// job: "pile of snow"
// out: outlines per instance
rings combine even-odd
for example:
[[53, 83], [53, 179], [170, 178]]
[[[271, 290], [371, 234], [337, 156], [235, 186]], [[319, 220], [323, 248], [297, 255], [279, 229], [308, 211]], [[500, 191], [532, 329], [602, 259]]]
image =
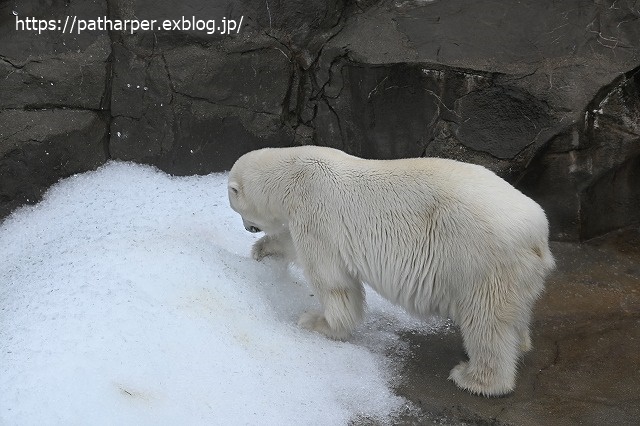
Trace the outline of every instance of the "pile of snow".
[[250, 246], [256, 237], [244, 231], [239, 217], [228, 206], [225, 174], [183, 178], [170, 177], [150, 167], [124, 163], [110, 163], [97, 171], [71, 177], [54, 186], [37, 206], [20, 209], [0, 225], [0, 424], [344, 424], [361, 416], [385, 423], [409, 405], [393, 393], [394, 366], [387, 353], [403, 350], [398, 331], [417, 329], [427, 333], [438, 325], [416, 321], [370, 292], [368, 321], [359, 328], [350, 342], [336, 342], [298, 328], [295, 321], [302, 312], [319, 307], [299, 272], [270, 259], [259, 263], [249, 259]]

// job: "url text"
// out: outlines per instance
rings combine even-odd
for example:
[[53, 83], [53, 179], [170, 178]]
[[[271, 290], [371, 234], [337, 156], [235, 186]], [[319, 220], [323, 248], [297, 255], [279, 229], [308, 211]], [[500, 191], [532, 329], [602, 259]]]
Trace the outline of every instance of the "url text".
[[31, 17], [21, 18], [16, 15], [16, 31], [35, 31], [39, 34], [49, 31], [59, 31], [65, 34], [80, 34], [86, 31], [118, 31], [133, 34], [139, 31], [202, 31], [209, 35], [217, 34], [226, 35], [233, 33], [239, 34], [244, 16], [239, 17], [240, 20], [223, 18], [219, 20], [212, 19], [206, 20], [197, 19], [193, 17], [182, 17], [176, 20], [144, 20], [134, 19], [130, 20], [110, 19], [103, 17], [95, 19], [80, 19], [76, 16], [67, 16], [65, 20], [57, 19], [39, 19]]

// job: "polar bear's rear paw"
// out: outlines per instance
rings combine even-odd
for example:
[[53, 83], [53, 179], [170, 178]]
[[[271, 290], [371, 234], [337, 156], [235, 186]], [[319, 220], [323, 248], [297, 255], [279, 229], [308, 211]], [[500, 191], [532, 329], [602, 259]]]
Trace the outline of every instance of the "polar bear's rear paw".
[[349, 331], [341, 330], [335, 330], [330, 327], [326, 319], [325, 315], [319, 312], [306, 312], [300, 316], [298, 323], [299, 326], [308, 330], [320, 333], [332, 339], [344, 341], [348, 339], [350, 335]]
[[480, 371], [472, 371], [468, 362], [461, 362], [451, 370], [449, 377], [457, 386], [474, 394], [489, 396], [500, 396], [512, 392], [514, 388], [514, 380], [506, 380], [494, 372]]

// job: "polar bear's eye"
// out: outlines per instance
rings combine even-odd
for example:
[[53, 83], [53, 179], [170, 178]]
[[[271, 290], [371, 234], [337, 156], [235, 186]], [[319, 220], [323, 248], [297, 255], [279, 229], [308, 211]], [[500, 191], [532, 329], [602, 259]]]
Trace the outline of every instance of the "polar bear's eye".
[[238, 188], [237, 184], [233, 183], [231, 185], [230, 183], [228, 188], [230, 193], [237, 195], [238, 193]]

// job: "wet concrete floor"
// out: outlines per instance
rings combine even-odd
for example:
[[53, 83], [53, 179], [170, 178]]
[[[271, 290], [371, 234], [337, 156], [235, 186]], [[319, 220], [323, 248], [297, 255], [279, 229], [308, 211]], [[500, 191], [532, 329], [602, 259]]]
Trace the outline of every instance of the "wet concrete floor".
[[404, 336], [410, 347], [410, 353], [403, 358], [403, 371], [396, 391], [419, 407], [420, 412], [397, 419], [397, 424], [412, 425], [640, 425], [640, 229], [632, 229], [583, 244], [551, 243], [558, 267], [547, 282], [546, 292], [536, 306], [532, 330], [533, 348], [521, 361], [515, 393], [503, 397], [489, 398], [474, 396], [459, 389], [447, 379], [450, 369], [465, 357], [459, 332], [431, 335], [408, 334]]

